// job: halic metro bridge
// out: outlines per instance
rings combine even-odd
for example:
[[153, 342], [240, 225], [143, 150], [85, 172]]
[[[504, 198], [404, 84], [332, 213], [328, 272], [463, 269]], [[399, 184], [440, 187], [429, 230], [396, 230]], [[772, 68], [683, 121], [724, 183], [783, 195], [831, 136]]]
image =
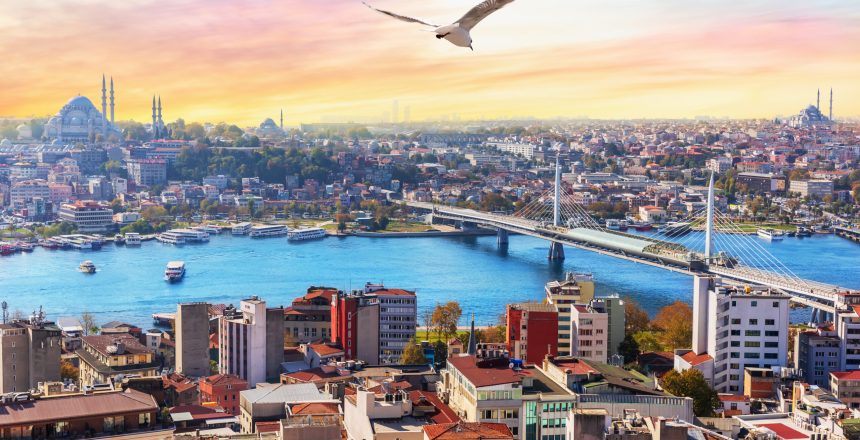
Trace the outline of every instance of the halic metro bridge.
[[507, 245], [509, 233], [526, 235], [550, 241], [549, 260], [564, 260], [564, 247], [568, 246], [689, 275], [710, 274], [741, 283], [779, 289], [792, 296], [793, 301], [813, 308], [813, 320], [823, 320], [834, 313], [842, 295], [855, 292], [845, 288], [799, 277], [773, 256], [759, 241], [758, 237], [751, 237], [729, 218], [714, 208], [714, 181], [711, 175], [706, 206], [681, 221], [669, 223], [656, 234], [648, 235], [631, 234], [608, 228], [595, 221], [589, 213], [562, 189], [560, 168], [557, 162], [554, 187], [533, 200], [512, 215], [493, 213], [421, 202], [406, 202], [410, 207], [431, 212], [434, 219], [444, 219], [461, 224], [497, 229], [499, 245]]

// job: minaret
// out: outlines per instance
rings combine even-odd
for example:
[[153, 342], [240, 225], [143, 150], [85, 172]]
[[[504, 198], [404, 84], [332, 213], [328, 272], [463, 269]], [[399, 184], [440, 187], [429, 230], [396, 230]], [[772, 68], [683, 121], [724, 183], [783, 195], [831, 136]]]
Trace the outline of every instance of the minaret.
[[160, 94], [158, 97], [158, 119], [159, 125], [160, 127], [163, 123], [162, 112], [162, 105], [160, 97]]
[[102, 135], [105, 136], [107, 135], [107, 103], [105, 75], [103, 73], [102, 84], [102, 117], [103, 121], [102, 126]]
[[477, 344], [475, 330], [475, 323], [474, 312], [472, 315], [471, 326], [468, 343], [467, 350], [467, 354], [471, 355], [475, 355], [477, 352]]
[[829, 112], [829, 117], [830, 121], [833, 121], [833, 90], [831, 87], [830, 92]]
[[820, 87], [817, 91], [817, 98], [816, 109], [818, 109], [820, 113]]
[[157, 139], [158, 137], [158, 132], [156, 116], [156, 99], [155, 95], [153, 95], [152, 102], [152, 131], [153, 139]]
[[115, 110], [114, 89], [114, 83], [112, 77], [110, 79], [110, 121], [112, 126], [114, 126], [115, 118], [114, 119], [115, 114]]
[[284, 127], [283, 122], [283, 111], [281, 108], [280, 113], [280, 128], [283, 132]]

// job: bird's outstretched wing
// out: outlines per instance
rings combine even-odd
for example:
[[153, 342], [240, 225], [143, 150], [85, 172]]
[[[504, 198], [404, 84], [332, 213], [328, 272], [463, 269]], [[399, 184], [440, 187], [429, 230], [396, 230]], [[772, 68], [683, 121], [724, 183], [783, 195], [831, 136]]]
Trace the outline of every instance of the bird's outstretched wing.
[[485, 0], [474, 7], [468, 12], [457, 22], [460, 26], [468, 31], [475, 27], [480, 22], [494, 12], [513, 2], [515, 0]]
[[431, 24], [418, 19], [400, 15], [389, 11], [378, 9], [372, 6], [367, 3], [362, 1], [363, 4], [369, 8], [378, 12], [402, 21], [413, 23], [416, 23], [436, 28], [440, 26]]

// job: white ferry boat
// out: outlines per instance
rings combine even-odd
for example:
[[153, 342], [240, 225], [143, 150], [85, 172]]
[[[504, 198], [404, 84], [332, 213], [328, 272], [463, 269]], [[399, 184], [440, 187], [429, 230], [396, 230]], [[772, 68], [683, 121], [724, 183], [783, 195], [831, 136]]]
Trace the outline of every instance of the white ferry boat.
[[247, 235], [251, 232], [252, 228], [252, 224], [249, 222], [245, 222], [234, 225], [231, 229], [232, 235]]
[[299, 241], [315, 239], [323, 238], [327, 235], [323, 228], [305, 228], [307, 229], [290, 230], [287, 235], [289, 241]]
[[260, 225], [258, 226], [253, 226], [249, 232], [249, 236], [253, 238], [277, 237], [287, 235], [289, 230], [286, 226], [282, 225]]
[[213, 225], [200, 225], [192, 228], [192, 229], [205, 232], [211, 235], [215, 235], [219, 234], [223, 231], [220, 227]]
[[184, 277], [185, 273], [185, 263], [182, 261], [169, 261], [166, 267], [164, 276], [164, 280], [170, 282], [178, 282]]
[[784, 239], [784, 234], [771, 228], [761, 228], [757, 230], [757, 234], [759, 237], [769, 241], [775, 241]]
[[89, 260], [87, 260], [80, 263], [79, 267], [79, 271], [83, 273], [90, 274], [95, 274], [97, 269], [93, 262]]
[[139, 233], [131, 233], [131, 232], [124, 235], [126, 246], [139, 246], [141, 243], [141, 238]]
[[192, 243], [209, 242], [209, 234], [204, 231], [192, 229], [172, 229], [167, 231], [178, 235], [184, 238], [186, 243]]
[[156, 240], [162, 243], [177, 245], [185, 244], [185, 237], [179, 234], [169, 231], [167, 231], [160, 234], [156, 235]]

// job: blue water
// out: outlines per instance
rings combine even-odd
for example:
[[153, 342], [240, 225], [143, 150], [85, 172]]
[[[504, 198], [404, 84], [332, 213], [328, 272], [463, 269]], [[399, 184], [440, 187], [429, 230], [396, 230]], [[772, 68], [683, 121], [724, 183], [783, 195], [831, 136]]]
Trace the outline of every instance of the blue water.
[[[151, 313], [175, 311], [176, 302], [201, 301], [236, 304], [242, 298], [258, 294], [271, 305], [287, 305], [310, 285], [324, 285], [343, 289], [358, 288], [368, 281], [418, 291], [419, 310], [450, 300], [459, 301], [466, 317], [475, 312], [478, 325], [494, 323], [507, 303], [543, 299], [543, 285], [549, 280], [561, 278], [566, 271], [593, 272], [599, 294], [617, 293], [633, 297], [652, 315], [661, 307], [676, 300], [691, 301], [692, 282], [691, 277], [568, 247], [564, 263], [547, 262], [547, 242], [530, 237], [512, 236], [507, 250], [497, 247], [494, 236], [463, 238], [416, 238], [394, 239], [348, 237], [296, 243], [279, 238], [257, 240], [221, 234], [206, 244], [177, 247], [149, 241], [137, 248], [118, 247], [108, 244], [100, 251], [50, 251], [39, 248], [29, 254], [19, 254], [0, 258], [0, 300], [8, 301], [10, 310], [28, 313], [42, 305], [52, 320], [62, 316], [79, 316], [84, 310], [93, 313], [100, 324], [115, 319], [149, 327]], [[787, 238], [781, 242], [759, 242], [798, 275], [851, 288], [860, 288], [860, 245], [834, 236], [818, 236], [810, 238]], [[171, 260], [185, 260], [189, 274], [181, 283], [167, 284], [162, 280], [165, 264]], [[96, 275], [82, 275], [76, 268], [83, 259], [91, 259], [99, 269]]]

